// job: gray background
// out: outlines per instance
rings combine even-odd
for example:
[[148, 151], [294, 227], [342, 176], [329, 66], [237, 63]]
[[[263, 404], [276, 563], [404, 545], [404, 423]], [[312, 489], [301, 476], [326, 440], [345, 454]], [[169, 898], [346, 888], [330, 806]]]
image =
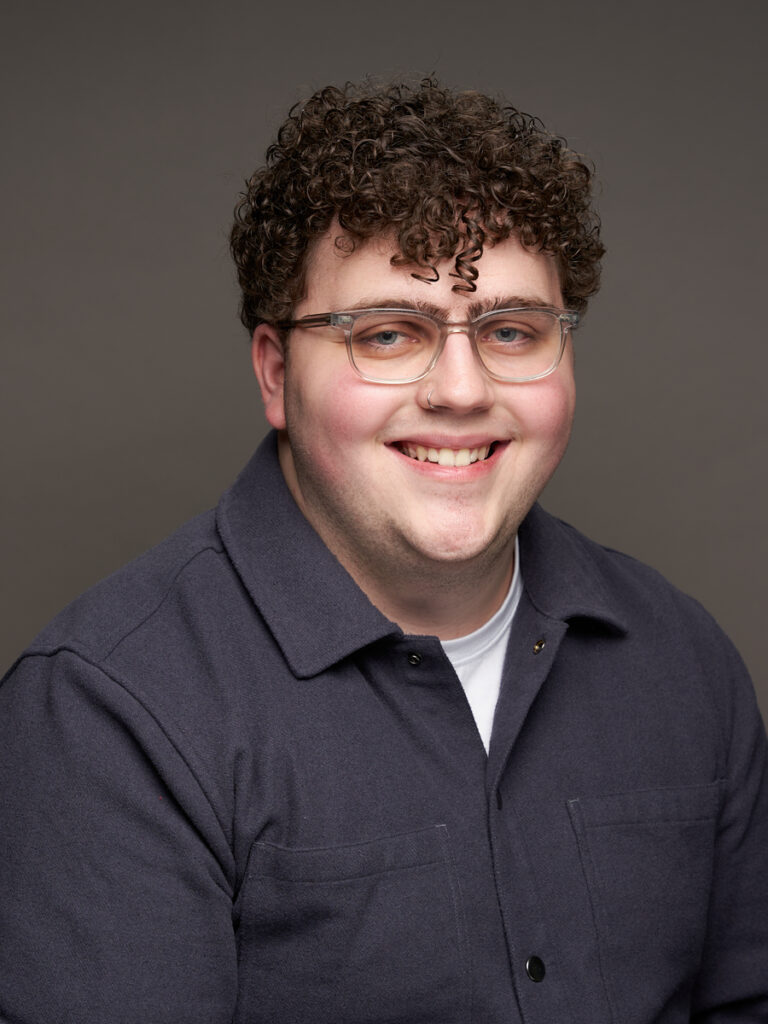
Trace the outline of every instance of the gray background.
[[225, 243], [235, 196], [291, 104], [316, 87], [363, 76], [435, 71], [447, 84], [501, 93], [595, 159], [601, 184], [599, 203], [608, 247], [604, 285], [576, 339], [580, 405], [573, 443], [543, 503], [596, 538], [648, 561], [710, 608], [740, 647], [755, 677], [764, 712], [768, 710], [768, 631], [766, 627], [765, 334], [766, 213], [765, 42], [768, 9], [763, 2], [606, 4], [588, 0], [536, 4], [397, 2], [378, 4], [157, 3], [135, 0], [132, 4], [27, 2], [4, 13], [2, 51], [2, 364], [0, 368], [2, 451], [0, 661], [6, 664], [63, 603], [218, 499], [264, 431]]

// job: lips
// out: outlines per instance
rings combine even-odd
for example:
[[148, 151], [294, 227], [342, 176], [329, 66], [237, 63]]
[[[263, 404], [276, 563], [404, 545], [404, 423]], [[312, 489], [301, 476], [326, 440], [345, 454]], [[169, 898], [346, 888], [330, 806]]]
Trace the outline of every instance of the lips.
[[422, 462], [429, 462], [445, 467], [464, 467], [486, 459], [493, 451], [495, 443], [469, 448], [429, 447], [418, 444], [412, 444], [408, 442], [402, 442], [397, 446], [402, 453], [412, 459]]

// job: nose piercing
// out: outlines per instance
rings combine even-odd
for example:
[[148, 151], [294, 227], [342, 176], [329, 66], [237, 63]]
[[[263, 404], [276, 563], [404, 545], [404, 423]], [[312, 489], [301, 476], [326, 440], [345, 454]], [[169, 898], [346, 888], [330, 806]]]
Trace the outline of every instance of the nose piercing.
[[436, 411], [434, 406], [432, 405], [431, 400], [431, 396], [433, 389], [430, 389], [430, 391], [427, 396], [427, 403], [430, 409], [434, 411]]

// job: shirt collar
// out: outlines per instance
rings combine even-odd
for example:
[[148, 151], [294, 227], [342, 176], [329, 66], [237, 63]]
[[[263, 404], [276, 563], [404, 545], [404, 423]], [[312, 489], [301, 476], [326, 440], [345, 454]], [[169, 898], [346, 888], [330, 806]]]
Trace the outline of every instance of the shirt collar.
[[606, 550], [569, 525], [545, 512], [539, 505], [535, 504], [519, 529], [523, 583], [529, 598], [539, 611], [551, 618], [566, 621], [579, 618], [599, 619], [611, 629], [624, 633], [629, 629], [629, 612], [626, 595], [619, 580], [614, 578], [610, 569], [611, 559]]
[[[289, 492], [278, 461], [275, 431], [267, 436], [231, 488], [223, 495], [216, 512], [217, 527], [230, 559], [295, 675], [301, 679], [313, 676], [365, 646], [387, 637], [401, 637], [403, 632], [376, 609], [309, 524]], [[627, 628], [620, 610], [621, 602], [593, 554], [602, 550], [577, 532], [535, 505], [521, 526], [519, 534], [524, 587], [531, 601], [542, 613], [554, 619], [595, 618], [622, 632]]]
[[223, 495], [216, 512], [217, 528], [235, 568], [295, 675], [300, 678], [312, 677], [357, 650], [389, 635], [402, 636], [402, 631], [377, 610], [322, 541], [301, 512], [287, 487], [278, 461], [275, 431], [267, 436], [231, 488]]

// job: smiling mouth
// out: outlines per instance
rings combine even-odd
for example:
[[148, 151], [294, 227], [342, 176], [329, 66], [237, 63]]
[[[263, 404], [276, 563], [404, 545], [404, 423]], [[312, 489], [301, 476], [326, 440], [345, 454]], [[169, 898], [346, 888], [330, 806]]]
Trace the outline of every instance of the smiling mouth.
[[493, 452], [497, 442], [493, 442], [489, 445], [472, 448], [436, 448], [410, 444], [405, 442], [397, 445], [398, 449], [405, 455], [412, 459], [422, 462], [428, 462], [447, 467], [463, 467], [487, 459]]

